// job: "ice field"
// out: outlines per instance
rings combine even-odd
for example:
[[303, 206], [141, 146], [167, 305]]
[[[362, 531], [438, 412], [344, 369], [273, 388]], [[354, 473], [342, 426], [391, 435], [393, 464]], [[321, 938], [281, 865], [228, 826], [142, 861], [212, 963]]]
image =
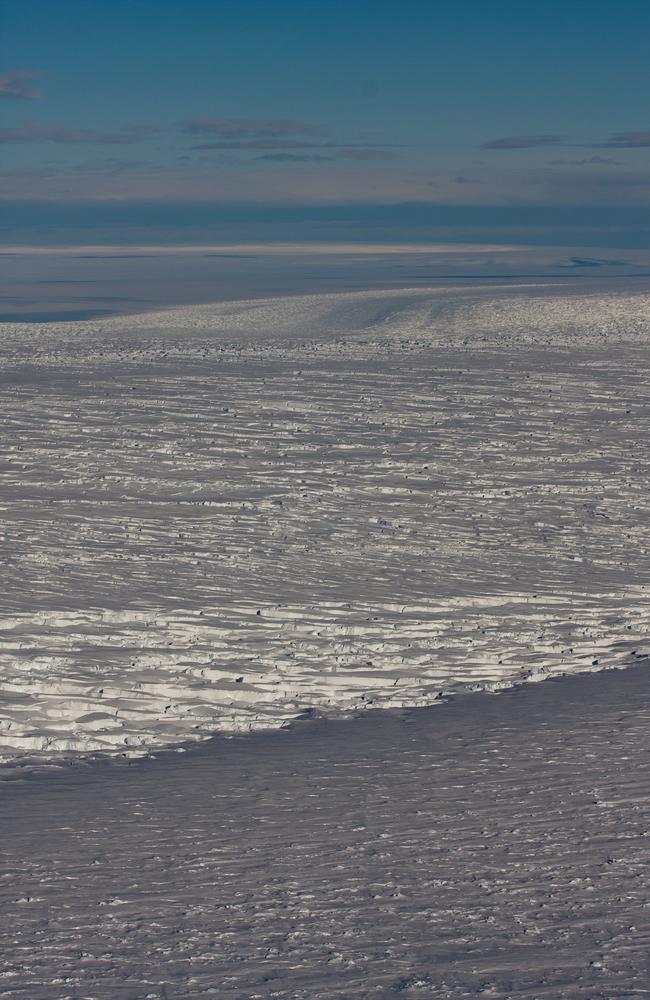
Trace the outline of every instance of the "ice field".
[[0, 508], [2, 575], [0, 747], [3, 759], [81, 750], [131, 753], [211, 735], [279, 727], [305, 712], [339, 715], [378, 708], [431, 705], [458, 689], [499, 688], [545, 676], [629, 665], [650, 653], [650, 504], [650, 387], [647, 364], [650, 297], [634, 290], [531, 283], [525, 286], [393, 290], [306, 295], [192, 306], [72, 322], [2, 324]]

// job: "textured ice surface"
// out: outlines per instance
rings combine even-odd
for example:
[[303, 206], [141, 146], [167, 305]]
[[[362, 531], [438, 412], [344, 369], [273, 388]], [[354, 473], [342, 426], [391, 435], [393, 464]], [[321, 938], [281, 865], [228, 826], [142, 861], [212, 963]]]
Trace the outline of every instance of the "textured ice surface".
[[3, 805], [0, 826], [4, 871], [0, 876], [0, 993], [5, 1000], [199, 1000], [319, 1000], [516, 998], [520, 1000], [616, 1000], [647, 995], [650, 978], [650, 791], [647, 738], [650, 721], [650, 671], [641, 667], [524, 686], [495, 697], [478, 694], [453, 699], [442, 710], [367, 714], [361, 720], [294, 723], [291, 733], [258, 733], [239, 740], [216, 740], [153, 760], [76, 762], [23, 781], [21, 765], [0, 771]]
[[191, 307], [90, 322], [2, 325], [0, 500], [3, 576], [0, 664], [0, 747], [5, 757], [44, 751], [121, 749], [175, 743], [214, 732], [276, 727], [310, 707], [332, 714], [372, 707], [428, 704], [460, 686], [496, 688], [554, 673], [622, 665], [645, 653], [650, 621], [648, 534], [650, 395], [647, 365], [650, 296], [533, 287], [505, 289], [360, 292]]

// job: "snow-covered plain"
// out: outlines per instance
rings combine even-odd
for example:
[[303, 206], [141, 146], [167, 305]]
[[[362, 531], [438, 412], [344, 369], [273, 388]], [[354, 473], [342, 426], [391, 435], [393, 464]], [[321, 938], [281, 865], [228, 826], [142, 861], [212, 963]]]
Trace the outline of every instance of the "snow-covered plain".
[[3, 575], [0, 663], [0, 751], [5, 759], [80, 750], [134, 752], [221, 733], [276, 728], [310, 708], [332, 715], [380, 707], [427, 705], [460, 688], [498, 688], [555, 674], [627, 665], [650, 652], [650, 506], [650, 386], [647, 363], [650, 295], [519, 284], [515, 287], [339, 293], [198, 306], [74, 323], [2, 324], [0, 503]]
[[501, 693], [459, 695], [441, 709], [368, 713], [361, 719], [296, 722], [291, 731], [213, 740], [153, 759], [88, 761], [82, 755], [66, 766], [26, 775], [24, 768], [4, 769], [0, 825], [4, 870], [0, 875], [0, 994], [7, 1000], [311, 1000], [466, 1000], [477, 996], [505, 1000], [608, 1000], [646, 996], [650, 977], [650, 792], [647, 739], [650, 716], [650, 673], [641, 663], [636, 668], [568, 677]]

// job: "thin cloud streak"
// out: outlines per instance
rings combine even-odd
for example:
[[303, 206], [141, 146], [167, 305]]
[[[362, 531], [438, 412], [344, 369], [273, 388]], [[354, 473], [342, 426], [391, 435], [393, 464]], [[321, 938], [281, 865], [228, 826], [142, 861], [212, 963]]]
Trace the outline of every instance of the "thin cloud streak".
[[0, 74], [0, 98], [5, 99], [30, 100], [36, 100], [44, 97], [43, 92], [30, 86], [29, 81], [42, 78], [48, 74], [43, 71], [37, 71], [29, 69], [17, 69]]
[[77, 128], [55, 125], [47, 125], [31, 120], [27, 120], [17, 127], [0, 128], [0, 144], [24, 144], [46, 142], [69, 144], [131, 144], [140, 142], [158, 133], [159, 129], [150, 125], [129, 125], [116, 132], [105, 132], [92, 129]]
[[338, 147], [337, 155], [339, 158], [360, 161], [382, 161], [397, 159], [397, 154], [386, 148], [362, 147]]
[[650, 131], [625, 131], [612, 134], [610, 142], [602, 144], [602, 148], [643, 148], [650, 147]]
[[332, 148], [331, 144], [289, 139], [256, 139], [248, 141], [217, 141], [197, 144], [190, 147], [195, 150], [280, 150], [303, 149], [315, 149]]
[[[646, 148], [650, 147], [650, 131], [637, 130], [619, 132], [612, 134], [609, 140], [600, 142], [566, 142], [564, 137], [556, 134], [511, 136], [491, 140], [480, 145], [479, 149], [490, 150], [504, 150], [527, 149], [554, 146], [573, 148], [621, 149]], [[594, 159], [583, 162], [598, 162]]]
[[314, 154], [282, 153], [268, 153], [255, 157], [255, 161], [275, 162], [296, 163], [323, 162], [335, 162], [336, 157], [332, 156]]
[[569, 165], [580, 166], [603, 165], [613, 165], [620, 166], [622, 162], [611, 158], [595, 155], [575, 160], [559, 159], [548, 161], [548, 166], [558, 166]]
[[289, 119], [270, 120], [220, 117], [197, 116], [183, 121], [180, 127], [182, 132], [193, 135], [212, 134], [226, 140], [240, 140], [287, 137], [301, 135], [324, 137], [329, 134], [318, 126]]
[[369, 144], [326, 142], [316, 142], [293, 139], [257, 139], [248, 141], [220, 141], [198, 144], [190, 147], [195, 150], [297, 150], [301, 149], [328, 150], [371, 150], [384, 151], [389, 149], [402, 148], [394, 144], [385, 143], [377, 144]]
[[512, 136], [495, 139], [484, 143], [478, 148], [490, 150], [527, 149], [541, 147], [562, 145], [563, 136], [558, 135], [548, 134], [546, 135]]
[[368, 148], [344, 148], [332, 146], [333, 147], [315, 147], [334, 150], [331, 155], [325, 155], [317, 153], [311, 154], [303, 154], [287, 152], [266, 153], [256, 157], [254, 161], [307, 163], [312, 162], [336, 162], [336, 160], [349, 160], [362, 162], [385, 161], [396, 159], [397, 155], [389, 150]]

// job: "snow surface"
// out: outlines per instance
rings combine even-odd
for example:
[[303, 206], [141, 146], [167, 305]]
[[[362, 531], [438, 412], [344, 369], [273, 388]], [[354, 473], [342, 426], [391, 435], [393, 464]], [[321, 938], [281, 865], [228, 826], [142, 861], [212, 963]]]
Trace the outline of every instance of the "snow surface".
[[5, 759], [80, 750], [133, 752], [221, 733], [276, 728], [310, 708], [333, 715], [371, 708], [429, 705], [454, 690], [501, 687], [554, 674], [625, 665], [649, 652], [649, 472], [650, 389], [647, 366], [650, 296], [623, 292], [585, 294], [573, 287], [519, 287], [339, 293], [178, 308], [102, 320], [2, 325], [0, 498], [3, 580], [0, 632], [0, 751]]
[[0, 992], [6, 1000], [182, 1000], [210, 997], [238, 1000], [366, 1000], [370, 998], [597, 1000], [644, 996], [650, 982], [650, 791], [647, 738], [650, 716], [650, 671], [638, 668], [571, 677], [491, 695], [458, 696], [440, 710], [370, 713], [357, 721], [296, 722], [292, 731], [212, 741], [155, 760], [76, 762], [26, 777], [21, 767], [4, 770], [0, 835], [6, 868], [0, 880]]

